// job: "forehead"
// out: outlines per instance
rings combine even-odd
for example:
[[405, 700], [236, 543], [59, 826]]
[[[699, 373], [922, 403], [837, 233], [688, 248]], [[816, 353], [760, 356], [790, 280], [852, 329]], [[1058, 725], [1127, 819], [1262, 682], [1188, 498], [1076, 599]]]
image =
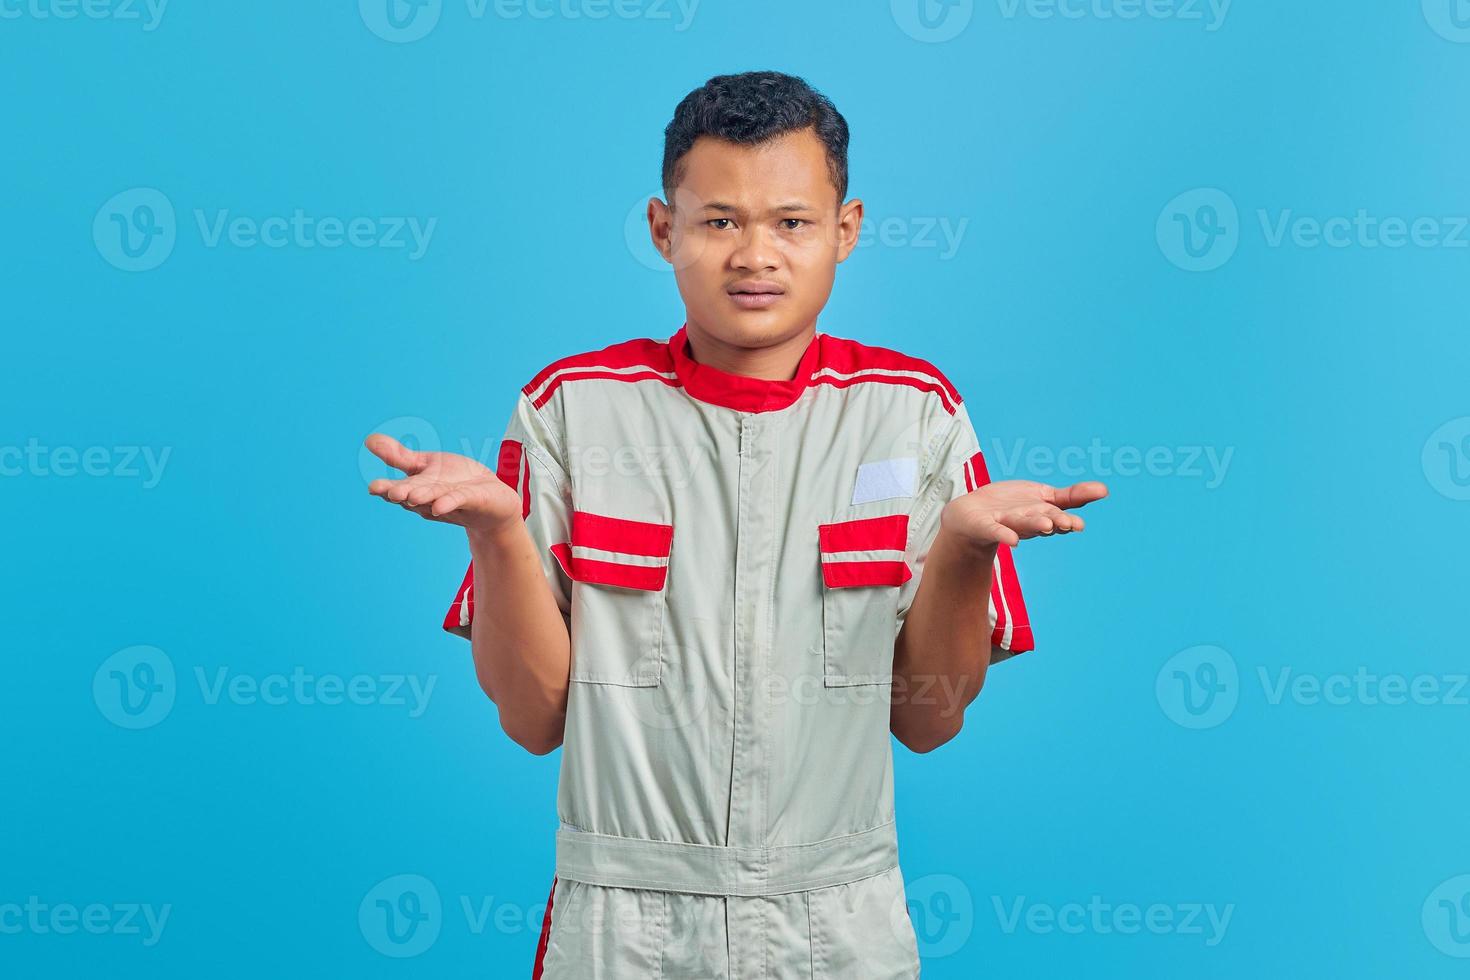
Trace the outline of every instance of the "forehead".
[[827, 204], [836, 194], [824, 145], [811, 129], [804, 128], [756, 145], [739, 144], [706, 135], [700, 136], [682, 160], [683, 176], [679, 185], [680, 194], [688, 193], [698, 202], [719, 200], [754, 209], [800, 199], [812, 204]]

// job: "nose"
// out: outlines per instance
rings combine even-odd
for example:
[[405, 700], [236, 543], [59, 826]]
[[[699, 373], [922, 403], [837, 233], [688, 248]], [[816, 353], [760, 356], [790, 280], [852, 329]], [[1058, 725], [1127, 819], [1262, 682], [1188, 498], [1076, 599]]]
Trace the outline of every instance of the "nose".
[[733, 268], [745, 271], [761, 271], [774, 269], [778, 266], [779, 252], [767, 230], [757, 223], [753, 223], [741, 231], [738, 245], [730, 256], [730, 262]]

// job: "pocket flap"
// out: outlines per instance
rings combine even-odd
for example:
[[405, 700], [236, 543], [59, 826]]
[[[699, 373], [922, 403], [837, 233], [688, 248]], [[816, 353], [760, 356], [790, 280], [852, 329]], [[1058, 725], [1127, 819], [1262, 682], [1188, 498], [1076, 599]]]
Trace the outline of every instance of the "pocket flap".
[[553, 544], [550, 551], [574, 581], [659, 592], [665, 585], [673, 531], [673, 525], [620, 518], [573, 510], [570, 542]]
[[864, 586], [900, 586], [913, 576], [905, 557], [908, 526], [908, 514], [893, 515], [819, 524], [819, 546], [824, 584], [829, 588]]

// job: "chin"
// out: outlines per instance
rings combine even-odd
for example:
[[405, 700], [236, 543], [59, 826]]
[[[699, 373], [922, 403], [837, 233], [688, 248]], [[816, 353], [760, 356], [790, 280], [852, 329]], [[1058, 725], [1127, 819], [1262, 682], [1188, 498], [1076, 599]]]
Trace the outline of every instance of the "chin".
[[705, 325], [707, 331], [726, 344], [751, 348], [768, 346], [782, 341], [801, 332], [804, 323], [784, 311], [770, 309], [766, 310], [736, 310], [727, 312], [716, 318], [699, 321]]

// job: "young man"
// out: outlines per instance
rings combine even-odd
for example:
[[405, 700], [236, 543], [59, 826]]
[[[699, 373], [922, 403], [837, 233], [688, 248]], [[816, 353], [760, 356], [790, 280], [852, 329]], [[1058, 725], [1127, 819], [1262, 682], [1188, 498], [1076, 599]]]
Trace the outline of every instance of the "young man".
[[664, 200], [649, 201], [652, 240], [674, 268], [687, 319], [669, 339], [637, 339], [554, 361], [522, 387], [494, 471], [460, 455], [413, 452], [379, 433], [367, 445], [406, 478], [374, 481], [369, 490], [424, 517], [466, 527], [472, 562], [443, 625], [471, 641], [477, 675], [511, 739], [538, 755], [562, 746], [555, 877], [532, 976], [550, 979], [916, 977], [920, 966], [897, 861], [890, 734], [922, 753], [953, 739], [992, 662], [1034, 647], [1010, 549], [1022, 539], [1083, 529], [1072, 509], [1107, 493], [1091, 481], [1060, 489], [1025, 481], [990, 482], [965, 402], [930, 362], [816, 331], [836, 270], [856, 244], [864, 205], [846, 200], [848, 127], [830, 102], [793, 76], [759, 72], [713, 78], [682, 101], [665, 133]]

